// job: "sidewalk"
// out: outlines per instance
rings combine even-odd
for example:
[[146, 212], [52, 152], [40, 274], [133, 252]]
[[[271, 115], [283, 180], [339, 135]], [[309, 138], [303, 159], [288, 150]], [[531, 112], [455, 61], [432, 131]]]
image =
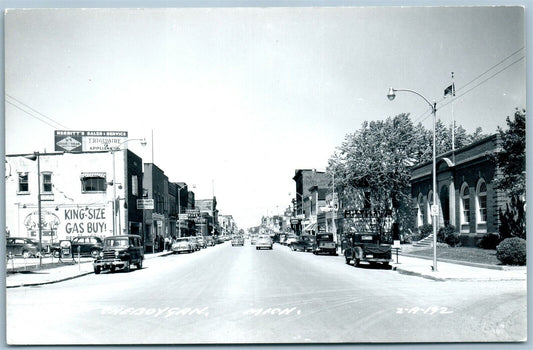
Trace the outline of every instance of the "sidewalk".
[[437, 260], [437, 271], [433, 271], [432, 267], [433, 263], [433, 259], [429, 259], [400, 254], [398, 257], [398, 263], [396, 263], [396, 255], [393, 253], [393, 258], [392, 269], [402, 274], [417, 276], [438, 281], [454, 280], [457, 281], [493, 281], [516, 280], [527, 280], [527, 266], [499, 266], [476, 264], [476, 266], [466, 263]]
[[[11, 273], [6, 273], [6, 288], [41, 285], [55, 283], [75, 278], [89, 274], [94, 273], [93, 266], [93, 259], [82, 261], [79, 265], [77, 262], [74, 264], [67, 264], [60, 266], [55, 265], [54, 267], [47, 269], [37, 270], [25, 272]], [[167, 255], [172, 254], [172, 252], [166, 251], [152, 254], [145, 254], [145, 260]]]

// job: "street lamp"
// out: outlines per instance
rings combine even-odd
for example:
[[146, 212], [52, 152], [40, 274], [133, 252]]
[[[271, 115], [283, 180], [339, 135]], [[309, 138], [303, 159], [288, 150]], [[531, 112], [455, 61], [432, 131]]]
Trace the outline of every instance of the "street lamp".
[[38, 204], [38, 222], [39, 242], [38, 246], [39, 258], [39, 266], [42, 267], [42, 225], [41, 202], [41, 185], [40, 162], [40, 153], [35, 151], [33, 155], [26, 156], [26, 158], [33, 161], [37, 160], [37, 168], [38, 190], [38, 196], [37, 200]]
[[394, 100], [398, 91], [403, 92], [410, 92], [415, 94], [421, 97], [430, 107], [432, 111], [433, 117], [433, 204], [431, 208], [431, 216], [433, 216], [432, 225], [433, 223], [433, 271], [437, 272], [436, 244], [437, 242], [437, 226], [438, 212], [437, 199], [437, 195], [436, 166], [436, 113], [437, 109], [436, 106], [436, 102], [431, 102], [425, 97], [421, 94], [413, 90], [407, 89], [395, 89], [392, 87], [390, 87], [387, 96], [390, 101]]
[[119, 233], [121, 233], [121, 228], [120, 207], [116, 208], [117, 202], [116, 204], [117, 199], [116, 192], [116, 183], [115, 160], [115, 152], [120, 150], [120, 146], [129, 141], [139, 141], [143, 147], [147, 144], [145, 138], [140, 139], [127, 139], [121, 142], [116, 146], [109, 149], [112, 154], [113, 158], [113, 163], [112, 167], [113, 173], [113, 226], [113, 235], [116, 235], [116, 213], [118, 210], [119, 219], [118, 217], [119, 223]]

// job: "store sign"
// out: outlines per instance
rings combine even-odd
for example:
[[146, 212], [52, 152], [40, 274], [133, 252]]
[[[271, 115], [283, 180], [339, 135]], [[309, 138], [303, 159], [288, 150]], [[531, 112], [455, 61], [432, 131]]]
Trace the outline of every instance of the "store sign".
[[56, 130], [54, 138], [55, 151], [60, 152], [79, 152], [104, 151], [112, 149], [121, 145], [128, 137], [128, 131], [82, 131], [60, 130]]
[[137, 209], [140, 210], [153, 210], [154, 208], [154, 200], [152, 199], [138, 199], [137, 202]]

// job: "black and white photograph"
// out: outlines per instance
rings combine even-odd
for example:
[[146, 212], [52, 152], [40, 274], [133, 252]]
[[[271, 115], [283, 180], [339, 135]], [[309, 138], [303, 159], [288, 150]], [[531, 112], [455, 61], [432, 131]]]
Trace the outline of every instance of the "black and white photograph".
[[526, 203], [526, 7], [521, 5], [471, 6], [383, 6], [283, 4], [225, 6], [188, 2], [186, 6], [142, 7], [5, 7], [4, 12], [4, 159], [5, 345], [214, 345], [469, 344], [526, 345], [528, 338]]

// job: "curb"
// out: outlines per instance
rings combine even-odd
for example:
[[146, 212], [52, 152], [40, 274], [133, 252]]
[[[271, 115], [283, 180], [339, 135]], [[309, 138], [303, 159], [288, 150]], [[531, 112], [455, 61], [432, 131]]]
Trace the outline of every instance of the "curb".
[[73, 279], [95, 273], [92, 271], [88, 272], [86, 272], [72, 276], [67, 277], [54, 280], [46, 281], [42, 282], [26, 283], [22, 283], [10, 286], [6, 285], [6, 288], [12, 288], [27, 287], [31, 286], [44, 285], [57, 283]]
[[[32, 286], [45, 285], [57, 283], [69, 280], [95, 273], [92, 271], [88, 271], [90, 272], [85, 272], [71, 276], [42, 282], [24, 283], [24, 282], [17, 284], [11, 285], [7, 285], [7, 280], [6, 283], [6, 288], [12, 288], [27, 287]], [[149, 259], [165, 256], [173, 254], [173, 251], [162, 254], [155, 256], [150, 256]], [[145, 258], [146, 260], [146, 255]]]
[[401, 274], [426, 278], [427, 279], [431, 279], [431, 280], [443, 282], [444, 281], [454, 279], [452, 278], [444, 278], [433, 276], [428, 275], [423, 273], [411, 271], [412, 270], [408, 270], [401, 268], [396, 267], [398, 266], [393, 266], [391, 270], [396, 271]]

